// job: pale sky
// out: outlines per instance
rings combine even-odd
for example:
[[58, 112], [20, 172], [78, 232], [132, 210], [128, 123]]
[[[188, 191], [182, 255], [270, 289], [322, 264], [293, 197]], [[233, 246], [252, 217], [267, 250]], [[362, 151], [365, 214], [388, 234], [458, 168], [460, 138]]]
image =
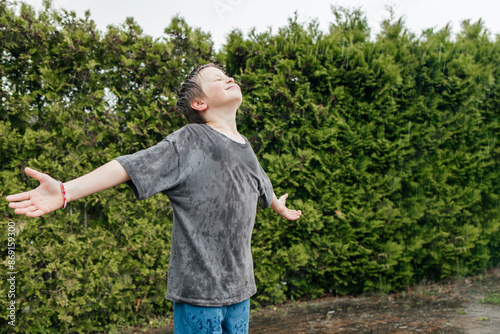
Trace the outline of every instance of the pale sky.
[[[385, 6], [392, 5], [398, 18], [402, 16], [405, 20], [407, 28], [419, 36], [424, 29], [431, 28], [442, 29], [447, 23], [451, 24], [453, 33], [460, 31], [460, 22], [465, 19], [470, 19], [474, 22], [482, 18], [494, 39], [494, 34], [500, 34], [500, 1], [496, 0], [285, 0], [142, 0], [53, 0], [54, 7], [75, 11], [79, 17], [83, 17], [85, 10], [90, 10], [92, 19], [96, 22], [98, 29], [104, 32], [108, 25], [122, 25], [127, 17], [133, 17], [147, 35], [163, 38], [165, 29], [174, 15], [178, 14], [185, 19], [189, 26], [201, 28], [204, 32], [210, 32], [217, 49], [225, 43], [227, 34], [237, 27], [246, 35], [253, 26], [259, 32], [267, 31], [270, 26], [275, 34], [280, 27], [287, 25], [288, 18], [293, 17], [295, 10], [299, 15], [299, 23], [317, 19], [322, 30], [327, 31], [330, 23], [335, 20], [330, 8], [332, 4], [352, 8], [361, 8], [367, 17], [373, 37], [380, 29], [380, 23], [389, 16]], [[42, 0], [23, 0], [38, 9], [42, 9]]]

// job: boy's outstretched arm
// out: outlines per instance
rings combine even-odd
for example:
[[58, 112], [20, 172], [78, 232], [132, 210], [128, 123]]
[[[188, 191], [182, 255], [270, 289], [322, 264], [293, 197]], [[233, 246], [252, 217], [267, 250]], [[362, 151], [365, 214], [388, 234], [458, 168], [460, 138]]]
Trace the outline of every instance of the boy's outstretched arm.
[[[26, 168], [25, 173], [38, 180], [40, 184], [38, 187], [30, 191], [7, 196], [6, 200], [10, 202], [9, 207], [13, 208], [15, 213], [25, 215], [29, 217], [37, 217], [56, 210], [62, 207], [64, 202], [60, 183], [48, 175], [39, 172], [30, 168]], [[120, 163], [116, 160], [112, 160], [106, 164], [83, 176], [65, 183], [64, 187], [66, 194], [66, 201], [69, 202], [117, 185], [130, 179], [129, 175]]]
[[288, 194], [286, 194], [282, 196], [278, 199], [275, 194], [273, 194], [273, 198], [271, 206], [272, 209], [286, 219], [291, 220], [296, 220], [300, 218], [301, 214], [302, 214], [300, 210], [292, 210], [287, 208], [286, 205], [286, 200], [288, 196]]

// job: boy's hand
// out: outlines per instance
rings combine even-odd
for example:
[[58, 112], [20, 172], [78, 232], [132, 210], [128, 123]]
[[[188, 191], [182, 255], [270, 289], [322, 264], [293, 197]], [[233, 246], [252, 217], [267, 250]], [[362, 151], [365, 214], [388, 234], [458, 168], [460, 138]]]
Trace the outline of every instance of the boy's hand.
[[285, 194], [278, 199], [274, 194], [273, 196], [273, 200], [271, 206], [271, 208], [279, 214], [286, 219], [291, 220], [296, 220], [300, 218], [301, 214], [302, 214], [300, 210], [292, 210], [287, 208], [286, 205], [286, 200], [289, 194]]
[[10, 202], [9, 207], [13, 208], [15, 213], [28, 216], [29, 217], [37, 217], [56, 210], [63, 206], [64, 201], [59, 183], [47, 174], [44, 174], [30, 168], [26, 168], [25, 173], [41, 182], [40, 185], [36, 188], [30, 191], [7, 196], [6, 200]]

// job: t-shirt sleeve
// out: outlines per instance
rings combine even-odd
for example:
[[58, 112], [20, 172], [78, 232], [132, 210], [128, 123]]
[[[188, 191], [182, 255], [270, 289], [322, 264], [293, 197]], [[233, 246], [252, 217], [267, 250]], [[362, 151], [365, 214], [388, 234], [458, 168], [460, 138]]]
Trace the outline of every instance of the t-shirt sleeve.
[[169, 189], [175, 186], [179, 177], [179, 160], [178, 153], [176, 149], [175, 142], [164, 140], [156, 145], [129, 155], [121, 156], [115, 159], [125, 168], [131, 179], [127, 183], [132, 189], [137, 199], [140, 200], [148, 198], [158, 193]]
[[269, 208], [271, 205], [273, 197], [274, 191], [271, 182], [269, 178], [259, 163], [259, 167], [261, 175], [259, 185], [259, 203], [261, 207], [265, 208]]

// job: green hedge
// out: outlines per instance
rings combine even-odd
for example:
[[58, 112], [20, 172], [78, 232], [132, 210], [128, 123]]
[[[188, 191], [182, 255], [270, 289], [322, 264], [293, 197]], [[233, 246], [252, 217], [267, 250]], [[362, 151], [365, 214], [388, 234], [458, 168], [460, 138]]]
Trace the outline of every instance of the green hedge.
[[[406, 30], [401, 20], [387, 19], [375, 41], [371, 41], [363, 12], [332, 7], [335, 19], [327, 33], [320, 32], [315, 21], [300, 23], [295, 16], [276, 33], [250, 33], [247, 38], [238, 30], [230, 32], [223, 50], [214, 53], [209, 34], [187, 25], [181, 17], [173, 17], [163, 40], [145, 36], [133, 19], [103, 32], [97, 30], [88, 12], [83, 19], [70, 12], [53, 10], [49, 5], [37, 14], [28, 6], [0, 2], [1, 87], [0, 140], [0, 197], [37, 186], [22, 171], [27, 166], [50, 173], [55, 179], [68, 180], [86, 173], [115, 157], [149, 147], [185, 123], [175, 111], [175, 88], [196, 64], [217, 61], [239, 82], [245, 94], [238, 118], [239, 130], [250, 140], [278, 193], [290, 193], [289, 206], [304, 211], [302, 219], [288, 223], [270, 210], [259, 210], [252, 242], [258, 291], [254, 304], [276, 303], [288, 299], [319, 296], [324, 293], [356, 294], [368, 291], [394, 291], [425, 279], [437, 280], [476, 273], [500, 263], [499, 178], [499, 38], [492, 40], [481, 22], [464, 21], [461, 32], [454, 38], [447, 27], [439, 31], [428, 30], [418, 37]], [[1, 332], [105, 332], [119, 325], [141, 324], [171, 315], [171, 304], [164, 299], [170, 246], [172, 211], [166, 196], [158, 195], [146, 201], [136, 201], [125, 184], [69, 204], [68, 208], [35, 220], [14, 215], [4, 200], [0, 202], [2, 231], [8, 231], [8, 221], [15, 221], [16, 327], [7, 326], [7, 311], [0, 312]], [[9, 272], [7, 246], [2, 252], [2, 273]], [[7, 296], [11, 283], [2, 278], [0, 295]], [[0, 297], [0, 308], [6, 311], [9, 299]], [[0, 233], [0, 244], [7, 245], [8, 233]]]
[[375, 42], [368, 40], [368, 24], [361, 11], [333, 7], [337, 22], [332, 23], [328, 34], [320, 33], [315, 22], [300, 25], [295, 17], [276, 34], [252, 34], [246, 40], [238, 30], [231, 33], [224, 51], [225, 63], [238, 76], [246, 96], [239, 122], [241, 131], [249, 135], [278, 192], [290, 192], [294, 206], [302, 208], [304, 215], [298, 223], [281, 223], [269, 213], [259, 215], [254, 241], [259, 284], [263, 293], [257, 299], [274, 301], [289, 297], [318, 296], [326, 292], [352, 294], [376, 290], [389, 291], [402, 288], [425, 279], [436, 280], [475, 273], [499, 263], [499, 154], [498, 139], [499, 127], [500, 41], [491, 41], [481, 22], [464, 22], [460, 33], [453, 42], [448, 27], [439, 31], [428, 30], [419, 38], [405, 29], [403, 21], [391, 19], [384, 22]]

